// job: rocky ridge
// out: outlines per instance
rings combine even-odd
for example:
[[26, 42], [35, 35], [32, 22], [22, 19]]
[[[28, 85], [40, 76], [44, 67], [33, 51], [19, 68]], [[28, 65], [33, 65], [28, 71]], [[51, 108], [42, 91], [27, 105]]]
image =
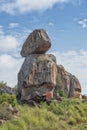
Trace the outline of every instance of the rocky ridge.
[[[63, 66], [61, 65], [57, 65], [55, 56], [51, 54], [46, 54], [46, 53], [49, 49], [51, 46], [51, 41], [48, 35], [44, 29], [39, 29], [34, 31], [29, 35], [24, 44], [21, 51], [21, 56], [24, 57], [25, 57], [24, 63], [23, 63], [21, 68], [18, 74], [18, 92], [20, 96], [21, 100], [23, 100], [27, 102], [29, 102], [32, 100], [38, 102], [42, 101], [43, 100], [50, 100], [54, 98], [58, 99], [60, 95], [61, 96], [71, 97], [80, 98], [81, 98], [81, 86], [78, 79], [74, 76], [65, 70]], [[62, 92], [62, 96], [61, 94]]]

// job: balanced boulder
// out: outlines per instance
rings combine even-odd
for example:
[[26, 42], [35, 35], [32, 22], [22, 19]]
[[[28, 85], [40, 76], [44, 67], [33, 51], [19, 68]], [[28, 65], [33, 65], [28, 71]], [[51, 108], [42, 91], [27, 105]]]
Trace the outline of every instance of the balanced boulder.
[[42, 54], [48, 51], [48, 50], [51, 46], [51, 42], [50, 39], [47, 34], [45, 30], [43, 29], [39, 29], [34, 31], [33, 31], [28, 37], [25, 42], [22, 48], [21, 52], [21, 56], [25, 57], [30, 55], [31, 54]]

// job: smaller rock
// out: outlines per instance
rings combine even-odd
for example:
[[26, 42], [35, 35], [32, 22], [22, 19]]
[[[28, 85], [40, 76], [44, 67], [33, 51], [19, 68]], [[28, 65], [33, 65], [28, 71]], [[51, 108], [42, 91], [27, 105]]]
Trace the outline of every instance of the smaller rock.
[[6, 93], [11, 95], [15, 95], [16, 93], [16, 92], [15, 88], [12, 88], [6, 85], [0, 88], [0, 94]]
[[80, 93], [77, 91], [75, 91], [74, 94], [74, 98], [81, 99], [82, 99], [82, 97], [81, 93]]
[[87, 95], [82, 95], [82, 99], [87, 99]]
[[5, 121], [1, 119], [0, 120], [0, 125], [4, 123]]
[[51, 42], [50, 39], [47, 34], [45, 30], [43, 29], [37, 29], [39, 30], [35, 30], [29, 35], [24, 44], [21, 51], [21, 56], [26, 57], [30, 55], [31, 54], [43, 54], [48, 51], [48, 50], [51, 46]]
[[17, 114], [18, 112], [17, 108], [14, 107], [13, 110], [13, 114]]
[[18, 113], [18, 111], [14, 106], [13, 108], [11, 104], [9, 104], [6, 110], [11, 113], [14, 114]]
[[13, 108], [11, 104], [8, 105], [6, 110], [12, 113], [13, 112]]
[[87, 125], [85, 125], [85, 128], [87, 128]]

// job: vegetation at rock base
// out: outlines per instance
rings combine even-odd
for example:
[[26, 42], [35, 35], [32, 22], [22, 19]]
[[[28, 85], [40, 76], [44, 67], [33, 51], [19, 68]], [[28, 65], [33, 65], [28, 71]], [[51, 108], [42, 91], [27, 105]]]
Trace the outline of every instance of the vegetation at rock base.
[[58, 72], [56, 79], [56, 81], [59, 86], [63, 86], [63, 83], [61, 79], [61, 76]]
[[[47, 103], [41, 103], [39, 107], [38, 106], [34, 107], [31, 107], [25, 104], [20, 104], [16, 102], [15, 105], [19, 112], [15, 117], [13, 114], [13, 116], [5, 110], [6, 105], [10, 103], [9, 102], [8, 100], [3, 100], [0, 105], [0, 118], [1, 120], [3, 116], [6, 120], [5, 123], [1, 124], [0, 126], [0, 130], [22, 130], [20, 129], [27, 130], [86, 130], [87, 122], [87, 99], [86, 99], [83, 101], [82, 101], [75, 99], [70, 99], [64, 98], [62, 102], [59, 102], [55, 100], [54, 99], [50, 105], [47, 105]], [[6, 98], [6, 95], [2, 95], [1, 94], [0, 100], [3, 99], [3, 96]], [[11, 98], [12, 100], [12, 95], [9, 95], [9, 99]]]
[[13, 105], [11, 106], [15, 106], [17, 102], [16, 100], [16, 96], [14, 95], [10, 95], [6, 93], [4, 93], [0, 95], [0, 104], [5, 103], [3, 102], [8, 102], [6, 103]]
[[66, 97], [65, 92], [64, 94], [64, 90], [58, 90], [57, 93], [62, 97]]

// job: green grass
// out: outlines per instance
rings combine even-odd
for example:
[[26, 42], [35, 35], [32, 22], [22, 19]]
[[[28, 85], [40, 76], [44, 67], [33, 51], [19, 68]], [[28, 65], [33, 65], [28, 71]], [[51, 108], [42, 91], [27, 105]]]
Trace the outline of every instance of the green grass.
[[[29, 107], [28, 105], [24, 104], [23, 105], [17, 104], [16, 106], [19, 111], [18, 115], [11, 117], [11, 120], [6, 121], [3, 125], [0, 126], [0, 130], [34, 130], [87, 130], [87, 128], [85, 128], [87, 124], [87, 100], [84, 102], [74, 99], [66, 99], [66, 98], [61, 102], [54, 101], [49, 105], [45, 104], [47, 103], [43, 103], [39, 106], [41, 107]], [[0, 107], [2, 110], [1, 104]]]

